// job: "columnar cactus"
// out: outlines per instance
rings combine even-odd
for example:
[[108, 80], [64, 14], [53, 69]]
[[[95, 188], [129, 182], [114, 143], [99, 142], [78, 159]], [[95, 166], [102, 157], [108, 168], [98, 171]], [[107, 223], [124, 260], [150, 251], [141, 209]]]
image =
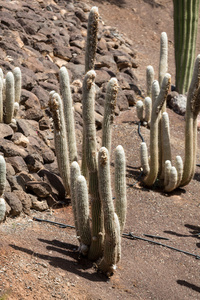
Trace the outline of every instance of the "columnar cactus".
[[66, 192], [69, 196], [70, 192], [70, 167], [69, 160], [68, 147], [66, 131], [64, 117], [63, 106], [62, 101], [59, 95], [53, 91], [50, 94], [49, 106], [51, 111], [54, 123], [54, 132], [55, 148], [57, 159], [59, 171], [63, 180]]
[[[178, 187], [187, 185], [191, 180], [195, 172], [196, 160], [197, 134], [197, 116], [200, 111], [200, 55], [198, 55], [196, 60], [192, 79], [188, 93], [187, 101], [185, 133], [185, 156], [184, 165], [181, 156], [176, 156], [175, 162], [175, 166], [172, 166], [171, 159], [170, 139], [168, 114], [165, 112], [160, 116], [161, 107], [167, 93], [163, 92], [164, 97], [162, 102], [160, 97], [161, 92], [157, 97], [152, 110], [150, 137], [150, 149], [151, 157], [149, 166], [147, 150], [145, 142], [141, 144], [141, 161], [145, 176], [144, 183], [149, 186], [153, 185], [156, 179], [160, 179], [161, 185], [164, 185], [164, 190], [169, 193]], [[159, 125], [159, 118], [161, 118], [162, 129], [161, 134], [161, 138], [159, 138], [158, 123]], [[162, 159], [160, 168], [158, 167], [160, 154], [159, 154], [160, 150]], [[163, 85], [165, 81], [167, 74], [166, 74], [163, 80]], [[159, 97], [161, 101], [161, 104], [158, 103]], [[152, 90], [153, 94], [157, 94], [157, 92], [153, 93], [154, 87]], [[162, 143], [158, 146], [159, 140]], [[154, 81], [154, 85], [156, 86]]]
[[150, 64], [148, 67], [147, 65], [146, 73], [146, 77], [147, 93], [147, 97], [153, 98], [152, 97], [152, 84], [154, 80], [154, 70], [152, 66]]
[[174, 27], [175, 49], [176, 76], [176, 88], [179, 93], [183, 94], [188, 90], [191, 80], [195, 57], [196, 47], [197, 30], [198, 26], [199, 10], [199, 0], [189, 0], [181, 1], [173, 0], [174, 8]]
[[104, 112], [104, 116], [102, 126], [102, 146], [106, 147], [109, 151], [110, 154], [111, 148], [111, 140], [112, 126], [114, 118], [116, 103], [117, 94], [118, 90], [118, 82], [116, 78], [111, 78], [108, 84], [106, 94], [105, 105]]
[[161, 34], [160, 41], [160, 52], [159, 69], [159, 84], [161, 87], [163, 79], [168, 70], [168, 40], [166, 32], [162, 32]]
[[10, 124], [12, 122], [14, 110], [15, 94], [14, 81], [14, 77], [12, 72], [8, 72], [6, 76], [6, 88], [5, 93], [6, 97], [5, 102], [5, 108], [4, 121], [6, 124]]
[[15, 95], [15, 102], [20, 103], [21, 91], [21, 87], [22, 83], [21, 82], [22, 80], [21, 75], [21, 71], [19, 67], [15, 67], [13, 71], [14, 79]]
[[67, 69], [65, 67], [61, 67], [59, 75], [60, 81], [61, 96], [62, 96], [65, 119], [65, 125], [67, 133], [68, 141], [69, 152], [69, 156], [70, 162], [76, 161], [77, 159], [77, 151], [75, 133], [75, 129], [74, 116], [72, 104], [72, 99], [70, 87], [69, 77]]
[[78, 162], [75, 161], [71, 163], [70, 170], [70, 184], [71, 198], [71, 202], [73, 211], [75, 227], [77, 236], [79, 236], [78, 227], [78, 220], [76, 204], [76, 183], [78, 176], [82, 175], [81, 174], [80, 169]]
[[85, 136], [82, 138], [85, 138], [85, 151], [87, 166], [89, 173], [89, 192], [91, 196], [92, 202], [92, 217], [93, 221], [92, 226], [92, 243], [90, 249], [89, 255], [91, 259], [97, 259], [102, 253], [103, 229], [103, 221], [101, 217], [101, 203], [99, 194], [98, 181], [97, 153], [96, 136], [96, 132], [94, 112], [95, 94], [95, 82], [96, 73], [92, 70], [87, 72], [84, 79], [83, 84], [83, 98], [82, 102], [83, 108], [82, 107]]
[[98, 8], [94, 6], [91, 10], [89, 14], [88, 22], [87, 37], [86, 49], [85, 58], [85, 73], [86, 73], [90, 70], [94, 69], [94, 65], [96, 53], [97, 45], [97, 37], [98, 29], [99, 17]]

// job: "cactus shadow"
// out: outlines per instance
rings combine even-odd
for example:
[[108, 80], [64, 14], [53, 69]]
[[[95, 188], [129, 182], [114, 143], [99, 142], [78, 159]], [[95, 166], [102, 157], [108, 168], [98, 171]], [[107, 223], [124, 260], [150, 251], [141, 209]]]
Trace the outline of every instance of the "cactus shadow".
[[[78, 247], [76, 245], [65, 243], [55, 240], [48, 240], [38, 239], [39, 241], [51, 245], [46, 247], [47, 251], [56, 252], [59, 254], [55, 255], [43, 254], [32, 250], [27, 248], [11, 244], [9, 245], [14, 249], [26, 253], [32, 257], [36, 257], [40, 259], [48, 262], [52, 267], [61, 269], [94, 282], [105, 282], [109, 279], [105, 275], [96, 272], [92, 272], [93, 263], [86, 258], [80, 257], [78, 251], [77, 252]], [[69, 259], [66, 258], [69, 257]]]
[[184, 280], [177, 280], [177, 284], [179, 284], [179, 285], [187, 287], [199, 293], [200, 293], [200, 287], [191, 283], [188, 282]]

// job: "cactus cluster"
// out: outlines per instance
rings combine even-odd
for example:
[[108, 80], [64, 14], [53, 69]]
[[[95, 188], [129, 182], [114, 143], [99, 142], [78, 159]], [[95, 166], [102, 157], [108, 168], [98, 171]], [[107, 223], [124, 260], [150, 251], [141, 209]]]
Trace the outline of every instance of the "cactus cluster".
[[173, 167], [172, 162], [170, 140], [169, 120], [168, 115], [165, 111], [162, 113], [163, 106], [165, 105], [167, 96], [170, 86], [171, 76], [167, 73], [165, 74], [160, 91], [158, 82], [154, 81], [152, 85], [152, 98], [154, 98], [151, 116], [150, 131], [150, 162], [149, 162], [146, 143], [141, 143], [141, 162], [144, 174], [145, 173], [144, 184], [150, 187], [159, 179], [161, 184], [166, 192], [170, 192], [179, 187], [187, 185], [191, 180], [194, 174], [196, 162], [197, 127], [197, 116], [200, 110], [200, 55], [197, 55], [192, 79], [188, 93], [186, 114], [185, 137], [185, 159], [183, 164], [182, 158], [176, 155], [175, 164]]
[[51, 111], [54, 123], [55, 148], [59, 170], [63, 180], [67, 194], [71, 196], [71, 201], [73, 210], [75, 227], [78, 239], [80, 243], [79, 252], [84, 255], [87, 255], [89, 259], [95, 261], [99, 260], [98, 266], [101, 271], [109, 276], [113, 273], [121, 256], [121, 234], [125, 223], [126, 215], [126, 196], [125, 155], [122, 146], [117, 147], [115, 153], [115, 194], [116, 202], [115, 209], [111, 189], [110, 166], [111, 138], [111, 134], [118, 89], [118, 82], [116, 78], [112, 78], [108, 83], [106, 93], [105, 109], [102, 130], [102, 147], [98, 153], [97, 149], [96, 132], [94, 109], [96, 89], [95, 84], [96, 72], [93, 70], [96, 50], [98, 21], [99, 17], [97, 8], [93, 7], [90, 12], [88, 23], [88, 32], [86, 50], [86, 64], [85, 69], [86, 73], [83, 81], [82, 104], [83, 130], [82, 153], [82, 164], [81, 169], [78, 163], [77, 155], [74, 120], [69, 78], [66, 67], [60, 68], [60, 92], [61, 96], [53, 91], [50, 94], [49, 106]]
[[19, 109], [19, 105], [21, 94], [21, 71], [19, 67], [15, 67], [13, 71], [14, 72], [9, 71], [4, 78], [4, 75], [2, 69], [0, 69], [0, 123], [4, 123], [14, 125], [16, 124], [15, 118]]
[[[136, 102], [136, 108], [137, 116], [140, 121], [144, 125], [150, 126], [151, 116], [151, 111], [154, 104], [154, 101], [157, 95], [153, 95], [152, 86], [154, 82], [154, 68], [150, 65], [148, 65], [146, 71], [146, 80], [147, 92], [146, 97], [144, 101], [140, 100]], [[162, 32], [161, 34], [160, 41], [160, 50], [159, 71], [159, 87], [161, 87], [164, 77], [167, 72], [168, 66], [168, 40], [166, 32]], [[164, 104], [162, 108], [162, 112], [166, 111], [165, 110], [166, 104]]]

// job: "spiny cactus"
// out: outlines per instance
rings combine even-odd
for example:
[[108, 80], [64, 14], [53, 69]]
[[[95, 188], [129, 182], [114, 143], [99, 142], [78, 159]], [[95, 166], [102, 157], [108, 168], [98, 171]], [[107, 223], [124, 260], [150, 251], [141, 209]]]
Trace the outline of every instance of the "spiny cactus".
[[188, 90], [191, 80], [195, 57], [196, 47], [197, 30], [198, 26], [199, 10], [199, 0], [189, 0], [181, 1], [173, 0], [174, 8], [174, 28], [175, 50], [176, 76], [176, 88], [179, 93], [184, 94]]
[[21, 87], [22, 83], [21, 82], [22, 80], [21, 75], [21, 71], [19, 67], [15, 67], [13, 71], [14, 79], [15, 95], [15, 102], [19, 103], [20, 102], [21, 92]]
[[63, 105], [62, 101], [59, 95], [53, 91], [50, 94], [49, 106], [51, 111], [54, 123], [54, 137], [55, 149], [58, 165], [59, 171], [63, 180], [63, 181], [65, 188], [67, 194], [70, 195], [70, 165], [69, 160], [68, 147], [66, 131], [64, 118]]
[[152, 97], [152, 84], [154, 80], [154, 70], [152, 66], [150, 64], [148, 67], [147, 65], [146, 73], [146, 77], [147, 93], [147, 97], [153, 98]]
[[96, 53], [97, 45], [97, 37], [98, 29], [99, 17], [98, 8], [94, 6], [91, 10], [89, 14], [88, 20], [87, 39], [86, 47], [85, 60], [85, 73], [86, 73], [90, 70], [94, 69], [94, 65]]
[[106, 147], [109, 151], [110, 153], [111, 149], [111, 138], [112, 126], [114, 118], [115, 109], [116, 105], [116, 101], [118, 89], [118, 82], [116, 78], [111, 78], [107, 85], [106, 96], [105, 102], [104, 115], [102, 126], [102, 146]]
[[60, 81], [61, 96], [62, 96], [65, 119], [65, 125], [67, 133], [68, 138], [69, 156], [70, 162], [76, 161], [77, 159], [77, 151], [75, 135], [75, 129], [74, 116], [72, 104], [72, 99], [70, 87], [69, 77], [67, 69], [65, 67], [61, 67], [59, 75]]
[[10, 124], [12, 122], [14, 110], [15, 93], [14, 84], [14, 77], [12, 72], [8, 72], [6, 76], [6, 88], [5, 95], [6, 93], [5, 106], [5, 110], [4, 121], [6, 124]]
[[[195, 62], [195, 66], [192, 79], [188, 93], [187, 101], [185, 133], [185, 156], [184, 165], [181, 156], [176, 156], [175, 166], [172, 165], [169, 128], [169, 122], [168, 115], [165, 111], [161, 116], [160, 114], [161, 108], [166, 98], [166, 95], [168, 88], [162, 91], [163, 87], [155, 100], [155, 102], [152, 111], [150, 135], [150, 164], [149, 166], [146, 144], [144, 143], [141, 144], [141, 161], [145, 176], [144, 183], [148, 186], [152, 186], [157, 178], [160, 180], [161, 185], [163, 185], [166, 192], [170, 192], [178, 187], [187, 185], [191, 180], [194, 174], [196, 163], [197, 126], [197, 116], [200, 111], [200, 55], [198, 55]], [[161, 120], [162, 126], [161, 138], [159, 138], [159, 119]], [[167, 75], [164, 76], [163, 83], [164, 83]], [[159, 86], [155, 83], [154, 81], [154, 86]], [[160, 157], [159, 151], [162, 153]], [[163, 160], [159, 160], [161, 156]], [[159, 140], [162, 143], [159, 145]], [[170, 84], [168, 83], [166, 87]]]

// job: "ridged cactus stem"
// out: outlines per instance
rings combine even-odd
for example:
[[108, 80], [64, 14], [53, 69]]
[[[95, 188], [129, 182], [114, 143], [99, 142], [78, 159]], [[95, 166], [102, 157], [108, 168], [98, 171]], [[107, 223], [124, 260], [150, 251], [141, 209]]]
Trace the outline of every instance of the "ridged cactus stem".
[[80, 251], [83, 255], [87, 255], [91, 241], [90, 221], [89, 214], [89, 208], [88, 191], [87, 184], [84, 176], [81, 175], [77, 177], [76, 184], [76, 206], [77, 216], [78, 230], [80, 242]]
[[188, 89], [192, 76], [192, 71], [194, 63], [196, 48], [197, 29], [198, 25], [199, 11], [199, 0], [190, 0], [178, 1], [174, 0], [174, 26], [175, 48], [176, 75], [176, 88], [179, 93], [184, 94]]
[[152, 86], [154, 79], [154, 69], [150, 64], [148, 67], [147, 65], [146, 73], [146, 77], [147, 93], [147, 97], [153, 98], [152, 97]]
[[3, 82], [4, 76], [3, 71], [1, 67], [0, 70], [0, 77]]
[[148, 175], [144, 178], [144, 183], [148, 186], [152, 186], [154, 183], [157, 177], [159, 169], [159, 153], [158, 140], [159, 134], [158, 136], [159, 128], [159, 122], [160, 112], [164, 103], [165, 103], [169, 89], [171, 81], [171, 76], [167, 73], [164, 77], [161, 88], [160, 92], [153, 106], [152, 111], [150, 130], [150, 158], [151, 156], [150, 163], [150, 171]]
[[71, 198], [71, 202], [73, 211], [75, 227], [77, 236], [79, 236], [78, 227], [78, 220], [76, 206], [76, 183], [78, 176], [82, 175], [81, 174], [79, 164], [75, 161], [71, 163], [70, 170], [70, 180]]
[[59, 73], [60, 85], [61, 94], [63, 102], [64, 112], [65, 125], [67, 133], [68, 144], [69, 152], [69, 156], [70, 162], [77, 161], [77, 152], [76, 141], [75, 130], [74, 113], [72, 105], [72, 97], [70, 88], [70, 84], [69, 77], [67, 69], [63, 66], [61, 68]]
[[6, 163], [4, 158], [1, 154], [0, 157], [0, 196], [1, 198], [3, 194], [5, 189], [6, 181]]
[[194, 174], [196, 161], [196, 154], [197, 132], [197, 117], [200, 107], [200, 55], [198, 55], [196, 59], [192, 79], [188, 93], [187, 99], [186, 114], [185, 137], [185, 157], [184, 164], [183, 177], [180, 186], [184, 186], [188, 184], [191, 180]]
[[162, 158], [161, 175], [161, 179], [165, 178], [164, 177], [164, 165], [166, 160], [170, 160], [171, 162], [171, 150], [170, 139], [170, 135], [169, 120], [168, 113], [164, 112], [162, 115], [161, 124], [162, 132]]
[[111, 78], [107, 86], [106, 97], [105, 101], [104, 116], [102, 126], [102, 146], [106, 147], [108, 150], [110, 154], [111, 152], [111, 142], [112, 130], [112, 126], [114, 119], [116, 103], [118, 88], [118, 82], [116, 78]]
[[0, 199], [0, 223], [4, 220], [6, 212], [6, 206], [5, 201], [1, 196]]
[[22, 80], [21, 75], [21, 71], [19, 67], [15, 67], [13, 71], [15, 86], [15, 102], [20, 103], [21, 93]]
[[54, 123], [54, 136], [55, 150], [60, 174], [63, 180], [63, 182], [67, 194], [70, 195], [70, 168], [68, 152], [68, 146], [67, 141], [65, 124], [64, 117], [63, 106], [62, 101], [59, 95], [59, 94], [53, 92], [50, 95], [49, 105], [52, 116]]
[[91, 10], [89, 14], [88, 20], [87, 39], [85, 57], [85, 73], [86, 73], [90, 70], [94, 69], [95, 58], [96, 54], [97, 44], [97, 37], [98, 29], [99, 17], [98, 8], [94, 6]]
[[94, 115], [95, 93], [95, 82], [94, 84], [96, 73], [92, 70], [88, 71], [84, 78], [83, 85], [83, 98], [82, 103], [83, 107], [82, 109], [83, 113], [83, 117], [85, 136], [85, 153], [88, 171], [89, 171], [89, 193], [91, 197], [92, 224], [92, 241], [89, 253], [89, 258], [94, 261], [102, 255], [103, 239], [103, 225], [101, 204], [98, 185], [98, 170], [97, 153], [96, 134], [95, 119]]
[[4, 121], [6, 124], [10, 124], [13, 118], [14, 108], [15, 93], [14, 84], [14, 77], [12, 72], [8, 72], [6, 76], [6, 80], [5, 97], [5, 104]]
[[110, 171], [110, 163], [108, 150], [104, 147], [102, 147], [99, 152], [98, 162], [99, 168], [99, 189], [103, 208], [104, 216], [104, 227], [105, 231], [104, 250], [104, 255], [99, 265], [100, 270], [109, 276], [113, 273], [116, 268], [117, 262], [120, 256], [119, 251], [121, 252], [119, 246], [120, 238], [119, 234], [120, 230], [116, 227], [119, 226], [115, 220], [118, 220], [114, 210], [114, 206], [112, 198], [111, 184]]
[[161, 34], [160, 41], [160, 53], [159, 70], [159, 84], [161, 87], [164, 76], [167, 72], [168, 68], [168, 40], [166, 32], [162, 32]]
[[3, 123], [3, 80], [0, 75], [0, 123]]
[[159, 84], [157, 80], [154, 80], [152, 84], [152, 108], [160, 92], [160, 88]]
[[116, 203], [115, 201], [116, 207], [116, 213], [118, 217], [120, 225], [120, 232], [122, 233], [124, 229], [126, 218], [127, 207], [126, 188], [126, 162], [124, 150], [122, 146], [120, 145], [119, 144], [115, 150], [115, 193]]

